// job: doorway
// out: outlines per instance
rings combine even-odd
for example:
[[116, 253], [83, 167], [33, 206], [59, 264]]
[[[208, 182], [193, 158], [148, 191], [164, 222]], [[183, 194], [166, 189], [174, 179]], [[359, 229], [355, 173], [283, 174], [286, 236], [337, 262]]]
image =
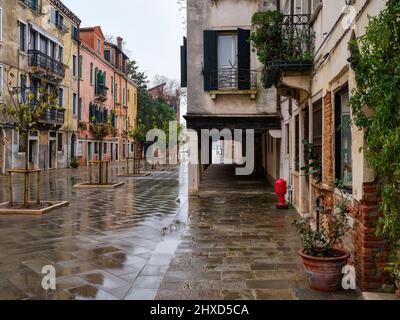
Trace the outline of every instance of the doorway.
[[87, 147], [87, 162], [91, 161], [92, 159], [92, 142], [88, 142]]
[[28, 153], [29, 166], [31, 169], [35, 169], [37, 168], [37, 164], [36, 162], [38, 155], [38, 141], [36, 140], [29, 140]]
[[50, 140], [49, 143], [49, 169], [54, 169], [56, 166], [56, 141], [54, 140]]

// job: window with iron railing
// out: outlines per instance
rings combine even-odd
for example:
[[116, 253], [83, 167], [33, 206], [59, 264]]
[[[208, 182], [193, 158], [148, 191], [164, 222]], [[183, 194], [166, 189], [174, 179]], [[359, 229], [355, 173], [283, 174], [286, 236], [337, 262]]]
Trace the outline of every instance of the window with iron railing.
[[42, 7], [40, 3], [40, 0], [19, 0], [19, 2], [27, 6], [34, 12], [38, 14], [41, 14], [42, 10]]

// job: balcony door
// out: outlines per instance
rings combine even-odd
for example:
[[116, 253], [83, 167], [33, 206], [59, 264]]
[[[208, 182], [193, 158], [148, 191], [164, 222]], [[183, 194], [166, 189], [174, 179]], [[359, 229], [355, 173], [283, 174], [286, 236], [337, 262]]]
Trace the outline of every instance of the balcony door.
[[41, 35], [40, 38], [40, 51], [45, 54], [48, 55], [48, 42], [47, 38]]
[[238, 71], [237, 66], [238, 60], [238, 56], [237, 33], [226, 34], [222, 33], [218, 35], [218, 89], [234, 89], [238, 87], [237, 78], [238, 80], [237, 73]]

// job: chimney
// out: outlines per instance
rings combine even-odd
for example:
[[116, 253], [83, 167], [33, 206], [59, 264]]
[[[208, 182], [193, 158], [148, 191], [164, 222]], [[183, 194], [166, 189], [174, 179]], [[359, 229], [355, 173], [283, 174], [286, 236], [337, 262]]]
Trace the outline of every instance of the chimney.
[[119, 37], [117, 39], [117, 45], [120, 50], [122, 50], [123, 38]]

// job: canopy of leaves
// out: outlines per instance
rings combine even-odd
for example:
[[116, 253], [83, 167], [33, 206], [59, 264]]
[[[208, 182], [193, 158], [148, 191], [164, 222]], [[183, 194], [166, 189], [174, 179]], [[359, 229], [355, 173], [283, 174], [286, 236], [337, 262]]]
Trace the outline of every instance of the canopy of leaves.
[[355, 69], [356, 75], [357, 87], [352, 96], [351, 103], [355, 124], [360, 128], [365, 129], [365, 139], [367, 158], [371, 166], [375, 169], [382, 188], [381, 207], [384, 215], [380, 220], [378, 231], [388, 237], [394, 252], [391, 256], [395, 257], [395, 252], [398, 248], [400, 236], [400, 99], [400, 2], [396, 0], [389, 0], [384, 10], [377, 16], [370, 19], [365, 35], [359, 39], [358, 43], [354, 41], [350, 46], [352, 53], [352, 65]]

